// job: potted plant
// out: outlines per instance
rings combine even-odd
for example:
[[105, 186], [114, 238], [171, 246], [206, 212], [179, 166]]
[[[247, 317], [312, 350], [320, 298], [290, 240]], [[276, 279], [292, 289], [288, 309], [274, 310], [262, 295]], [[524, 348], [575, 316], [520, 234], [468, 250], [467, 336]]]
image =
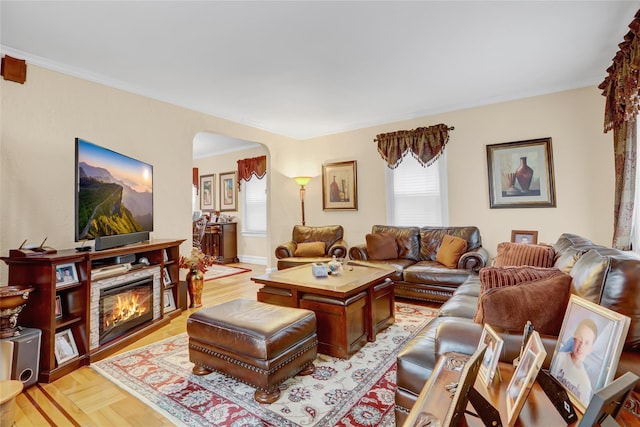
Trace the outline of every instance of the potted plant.
[[189, 256], [181, 256], [179, 260], [179, 267], [188, 270], [186, 277], [187, 287], [190, 299], [190, 308], [195, 308], [203, 306], [201, 300], [204, 283], [204, 275], [206, 272], [208, 267], [213, 265], [216, 262], [214, 258], [206, 255], [198, 248], [193, 247]]

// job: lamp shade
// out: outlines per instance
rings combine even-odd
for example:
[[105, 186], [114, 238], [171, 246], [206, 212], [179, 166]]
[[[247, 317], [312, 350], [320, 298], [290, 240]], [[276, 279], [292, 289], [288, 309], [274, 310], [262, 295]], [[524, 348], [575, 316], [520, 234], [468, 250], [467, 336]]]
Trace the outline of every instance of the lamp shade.
[[298, 184], [299, 185], [303, 187], [308, 184], [309, 180], [310, 182], [311, 177], [305, 176], [301, 176], [299, 177], [295, 177], [293, 178]]

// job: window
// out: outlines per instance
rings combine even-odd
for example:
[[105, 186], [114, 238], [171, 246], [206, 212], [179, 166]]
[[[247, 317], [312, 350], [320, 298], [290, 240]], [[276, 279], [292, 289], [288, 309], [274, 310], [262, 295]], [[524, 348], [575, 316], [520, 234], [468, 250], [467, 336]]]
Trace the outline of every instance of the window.
[[387, 216], [389, 224], [400, 226], [441, 226], [448, 225], [448, 208], [446, 170], [446, 158], [444, 152], [435, 163], [427, 167], [423, 167], [411, 156], [407, 155], [396, 169], [387, 168]]
[[242, 201], [243, 205], [242, 214], [242, 233], [246, 235], [257, 235], [262, 236], [266, 235], [267, 223], [266, 177], [259, 179], [253, 177], [248, 181], [242, 181]]

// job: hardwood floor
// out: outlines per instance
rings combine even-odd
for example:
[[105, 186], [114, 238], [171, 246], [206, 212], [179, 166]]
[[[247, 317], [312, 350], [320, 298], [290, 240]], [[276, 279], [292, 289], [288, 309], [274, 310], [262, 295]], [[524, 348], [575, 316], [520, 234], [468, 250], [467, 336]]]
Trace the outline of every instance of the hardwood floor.
[[[37, 384], [30, 387], [17, 397], [16, 427], [45, 426], [117, 426], [121, 427], [136, 426], [173, 426], [171, 422], [136, 398], [100, 375], [90, 367], [83, 367], [49, 384]], [[206, 282], [203, 294], [203, 308], [238, 298], [246, 298], [255, 299], [259, 285], [252, 282], [249, 278], [265, 273], [265, 266], [249, 264], [233, 264], [233, 266], [249, 268], [253, 271]], [[188, 309], [167, 325], [151, 333], [120, 351], [122, 353], [181, 333], [186, 332], [186, 322], [189, 315], [199, 309]]]
[[[83, 367], [49, 384], [39, 383], [28, 388], [16, 398], [16, 427], [45, 426], [145, 426], [173, 426], [171, 422], [136, 398], [100, 375], [90, 367]], [[239, 267], [249, 268], [253, 271], [206, 282], [203, 294], [203, 306], [206, 307], [238, 298], [246, 298], [255, 299], [259, 286], [250, 280], [251, 277], [265, 273], [265, 267], [260, 265], [246, 264], [232, 264]], [[119, 352], [124, 352], [185, 332], [187, 319], [190, 314], [199, 309], [188, 309], [167, 325], [151, 333]]]

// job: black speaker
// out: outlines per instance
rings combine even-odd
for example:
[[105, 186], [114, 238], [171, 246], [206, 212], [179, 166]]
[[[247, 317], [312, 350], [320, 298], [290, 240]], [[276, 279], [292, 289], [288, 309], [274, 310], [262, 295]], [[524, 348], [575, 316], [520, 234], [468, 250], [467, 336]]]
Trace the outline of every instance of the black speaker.
[[149, 240], [149, 234], [148, 230], [143, 232], [138, 232], [119, 235], [96, 237], [95, 240], [94, 249], [98, 251], [126, 245], [136, 243], [143, 242]]
[[2, 339], [1, 343], [3, 356], [2, 359], [3, 364], [9, 361], [10, 371], [10, 378], [13, 380], [20, 380], [25, 388], [37, 382], [39, 371], [39, 361], [42, 331], [38, 329], [28, 328], [21, 328], [20, 335]]

